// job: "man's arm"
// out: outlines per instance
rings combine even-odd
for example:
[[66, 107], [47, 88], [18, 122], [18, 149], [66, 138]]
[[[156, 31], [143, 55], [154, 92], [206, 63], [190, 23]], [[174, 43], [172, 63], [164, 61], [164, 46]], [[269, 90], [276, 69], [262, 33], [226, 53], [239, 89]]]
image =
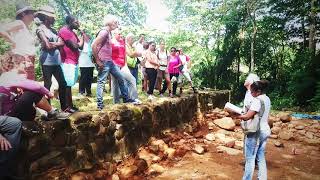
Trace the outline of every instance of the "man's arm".
[[78, 50], [83, 48], [84, 40], [83, 33], [81, 30], [81, 37], [79, 41], [80, 42], [75, 42], [71, 40], [74, 35], [74, 33], [66, 30], [63, 30], [59, 32], [59, 36], [64, 40], [66, 46], [70, 48], [70, 49], [74, 51], [78, 51]]
[[14, 49], [16, 45], [12, 38], [11, 39], [10, 33], [17, 31], [21, 29], [23, 29], [23, 25], [17, 21], [14, 21], [14, 22], [2, 25], [1, 24], [0, 33], [0, 37], [4, 38], [7, 42], [11, 44]]
[[79, 42], [74, 42], [70, 40], [66, 40], [65, 43], [68, 47], [74, 51], [78, 51], [76, 50], [81, 49], [83, 48], [84, 40], [84, 39], [82, 34]]
[[1, 134], [0, 135], [0, 150], [3, 151], [7, 151], [11, 149], [12, 147], [9, 141]]
[[57, 42], [49, 42], [56, 47], [61, 47], [65, 45], [64, 41], [59, 37]]
[[48, 41], [48, 40], [45, 35], [43, 31], [39, 31], [37, 34], [41, 42], [42, 47], [43, 47], [48, 50], [55, 49], [56, 47]]
[[140, 57], [141, 55], [142, 54], [137, 52], [134, 50], [129, 49], [131, 48], [126, 48], [126, 53], [129, 57], [133, 58], [136, 57]]
[[96, 39], [93, 42], [91, 46], [92, 48], [92, 54], [94, 57], [96, 61], [96, 65], [97, 64], [99, 69], [102, 69], [103, 67], [103, 65], [101, 61], [98, 56], [98, 52], [101, 48], [102, 43], [104, 40], [104, 38], [108, 38], [108, 32], [101, 31], [98, 35]]
[[257, 112], [252, 110], [249, 110], [246, 114], [238, 116], [237, 118], [244, 120], [245, 120], [245, 121], [253, 118], [256, 113], [257, 115]]

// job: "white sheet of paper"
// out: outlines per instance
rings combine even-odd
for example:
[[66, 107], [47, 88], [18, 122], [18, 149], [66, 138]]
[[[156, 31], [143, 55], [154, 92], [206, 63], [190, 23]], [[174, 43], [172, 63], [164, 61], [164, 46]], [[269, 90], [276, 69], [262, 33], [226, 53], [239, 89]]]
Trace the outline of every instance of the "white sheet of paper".
[[242, 114], [242, 108], [240, 108], [236, 106], [229, 102], [228, 101], [225, 105], [224, 109], [228, 110], [226, 111], [231, 111], [237, 113], [238, 114]]

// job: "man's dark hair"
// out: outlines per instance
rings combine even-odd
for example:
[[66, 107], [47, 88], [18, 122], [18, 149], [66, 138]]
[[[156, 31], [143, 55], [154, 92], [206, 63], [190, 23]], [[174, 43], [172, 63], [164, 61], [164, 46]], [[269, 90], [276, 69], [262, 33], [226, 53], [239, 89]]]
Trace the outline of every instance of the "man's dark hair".
[[171, 46], [170, 51], [172, 51], [176, 52], [178, 50], [174, 47], [172, 47]]
[[67, 17], [66, 15], [65, 21], [67, 25], [69, 25], [73, 22], [74, 22], [76, 18], [73, 16], [72, 15], [68, 15]]

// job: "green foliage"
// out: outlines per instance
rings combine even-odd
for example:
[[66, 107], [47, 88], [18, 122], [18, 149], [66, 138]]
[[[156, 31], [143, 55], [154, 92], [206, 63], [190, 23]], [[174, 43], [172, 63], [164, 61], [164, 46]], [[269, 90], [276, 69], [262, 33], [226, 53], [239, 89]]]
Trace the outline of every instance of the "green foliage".
[[[188, 37], [195, 37], [191, 47], [186, 53], [192, 55], [194, 64], [193, 71], [194, 75], [193, 79], [201, 86], [233, 90], [233, 100], [242, 100], [245, 92], [241, 84], [249, 71], [245, 71], [250, 67], [251, 59], [251, 47], [253, 42], [254, 65], [256, 67], [250, 71], [257, 73], [262, 78], [270, 80], [271, 84], [270, 91], [273, 107], [280, 109], [297, 105], [303, 108], [313, 106], [310, 108], [319, 107], [320, 91], [319, 82], [320, 78], [319, 73], [319, 57], [313, 55], [308, 47], [308, 43], [307, 39], [309, 35], [311, 4], [308, 0], [297, 1], [293, 0], [284, 1], [270, 0], [257, 1], [253, 0], [242, 1], [238, 0], [224, 1], [170, 0], [165, 2], [173, 13], [170, 19], [176, 30], [169, 38], [169, 42], [182, 44], [188, 39], [185, 32], [188, 32]], [[257, 30], [255, 40], [252, 35], [254, 22], [256, 24]], [[316, 33], [319, 33], [319, 23], [316, 23], [317, 28]], [[319, 7], [318, 1], [314, 7]], [[319, 13], [319, 8], [314, 10]], [[320, 22], [318, 17], [316, 22]]]
[[[152, 40], [158, 42], [165, 40], [167, 48], [174, 47], [182, 47], [187, 55], [191, 56], [193, 66], [192, 71], [194, 80], [196, 85], [220, 89], [231, 89], [233, 93], [232, 99], [236, 101], [242, 101], [244, 94], [243, 82], [249, 71], [257, 73], [261, 78], [271, 80], [270, 94], [274, 108], [279, 109], [293, 106], [308, 107], [315, 109], [320, 107], [320, 62], [319, 51], [313, 51], [312, 46], [320, 39], [310, 40], [310, 30], [314, 25], [315, 37], [319, 36], [319, 16], [315, 17], [315, 22], [311, 21], [312, 12], [320, 13], [318, 0], [313, 7], [310, 0], [287, 0], [283, 1], [273, 0], [248, 0], [244, 1], [238, 0], [165, 0], [161, 1], [171, 10], [169, 33], [160, 32], [154, 29], [143, 29], [147, 15], [146, 8], [142, 0], [87, 0], [83, 1], [69, 0], [28, 0], [36, 8], [47, 3], [52, 4], [56, 9], [58, 16], [54, 27], [57, 29], [64, 25], [64, 17], [69, 13], [79, 18], [82, 28], [92, 35], [96, 34], [101, 27], [103, 19], [106, 14], [113, 14], [119, 17], [124, 36], [129, 32], [137, 34], [144, 33], [147, 41]], [[0, 20], [7, 22], [14, 19], [15, 13], [14, 1], [8, 1], [0, 7]], [[0, 53], [7, 51], [10, 47], [0, 39]], [[37, 75], [41, 77], [40, 67], [37, 65]], [[252, 64], [254, 68], [250, 69]]]

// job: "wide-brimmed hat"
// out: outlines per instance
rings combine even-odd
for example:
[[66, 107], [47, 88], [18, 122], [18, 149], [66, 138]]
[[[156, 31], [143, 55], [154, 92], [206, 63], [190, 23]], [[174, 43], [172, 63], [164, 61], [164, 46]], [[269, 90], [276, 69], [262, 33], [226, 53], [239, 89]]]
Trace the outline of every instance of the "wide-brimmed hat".
[[34, 8], [27, 3], [25, 2], [20, 2], [16, 4], [16, 16], [17, 16], [23, 12], [27, 11], [31, 11], [36, 12], [36, 10], [32, 9]]
[[40, 7], [39, 11], [36, 12], [36, 16], [37, 14], [41, 14], [46, 15], [46, 16], [55, 18], [56, 17], [55, 15], [55, 11], [53, 7], [46, 5]]

